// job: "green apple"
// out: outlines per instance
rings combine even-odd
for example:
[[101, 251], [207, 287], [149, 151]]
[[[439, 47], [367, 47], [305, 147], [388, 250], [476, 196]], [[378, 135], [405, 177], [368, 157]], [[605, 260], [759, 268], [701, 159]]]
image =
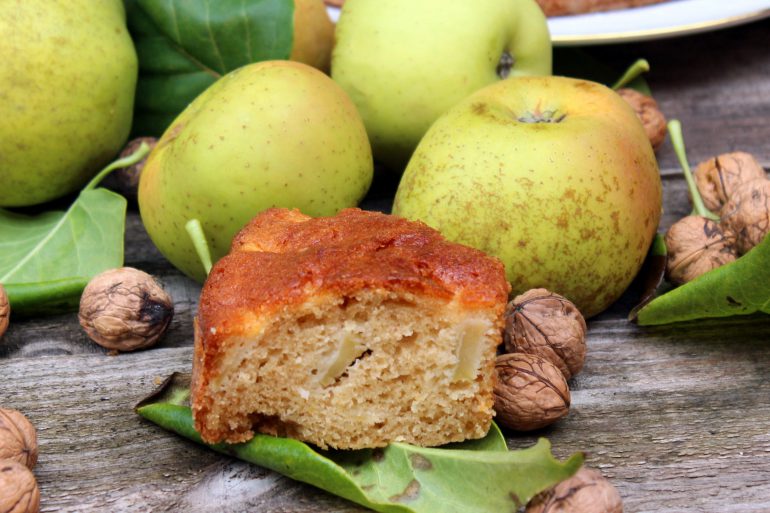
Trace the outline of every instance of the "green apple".
[[52, 2], [48, 0], [26, 0], [4, 3], [0, 11], [0, 111], [0, 206], [24, 206], [42, 203], [78, 189], [119, 152], [129, 134], [137, 76], [137, 59], [132, 41], [126, 29], [124, 8], [121, 0], [63, 0]]
[[511, 79], [488, 86], [458, 104], [432, 126], [415, 151], [398, 188], [393, 209], [394, 214], [423, 221], [442, 232], [448, 239], [478, 248], [503, 260], [515, 295], [539, 286], [570, 298], [587, 317], [601, 312], [619, 297], [638, 272], [656, 231], [661, 213], [661, 183], [654, 153], [642, 126], [632, 109], [613, 91], [597, 83], [560, 77], [528, 77]]
[[223, 77], [192, 102], [168, 128], [147, 160], [139, 182], [138, 199], [142, 220], [153, 242], [174, 265], [193, 278], [203, 281], [206, 272], [184, 227], [188, 220], [199, 219], [215, 260], [228, 252], [233, 235], [258, 212], [273, 206], [299, 209], [310, 216], [329, 216], [346, 207], [355, 206], [364, 196], [372, 180], [373, 167], [371, 150], [362, 121], [354, 106], [343, 90], [327, 76], [310, 66], [290, 61], [265, 61], [240, 68]]
[[336, 42], [332, 55], [332, 76], [348, 93], [363, 117], [376, 159], [400, 173], [416, 145], [433, 122], [448, 109], [475, 90], [509, 76], [551, 74], [551, 44], [545, 18], [535, 0], [478, 0], [470, 1], [420, 0], [347, 0], [342, 9], [335, 34]]

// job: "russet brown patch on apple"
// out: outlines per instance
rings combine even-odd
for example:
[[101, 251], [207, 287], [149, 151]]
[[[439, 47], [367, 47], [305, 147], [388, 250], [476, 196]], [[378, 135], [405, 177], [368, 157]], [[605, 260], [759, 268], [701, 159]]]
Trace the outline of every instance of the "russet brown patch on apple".
[[502, 125], [509, 125], [514, 124], [520, 121], [515, 113], [511, 111], [501, 112], [500, 109], [496, 109], [485, 103], [479, 102], [475, 102], [470, 105], [470, 109], [472, 113], [485, 119]]
[[531, 179], [525, 177], [521, 177], [516, 179], [517, 184], [521, 187], [529, 190], [533, 187], [534, 183]]
[[473, 112], [474, 113], [478, 115], [483, 115], [482, 116], [488, 113], [488, 108], [486, 104], [478, 102], [472, 104], [471, 108]]
[[167, 132], [157, 143], [155, 147], [159, 149], [166, 146], [178, 138], [182, 130], [185, 128], [186, 124], [180, 122], [170, 127]]
[[595, 89], [598, 86], [594, 83], [582, 80], [577, 80], [579, 81], [574, 82], [574, 87], [578, 89], [582, 89], [588, 91]]
[[[612, 220], [615, 233], [620, 233], [620, 229], [619, 218], [620, 214], [619, 211], [613, 211], [610, 215], [611, 220]], [[649, 218], [647, 218], [647, 222], [649, 222]]]
[[600, 238], [595, 228], [584, 228], [580, 230], [580, 236], [582, 240], [587, 241], [585, 240], [595, 239], [599, 240]]

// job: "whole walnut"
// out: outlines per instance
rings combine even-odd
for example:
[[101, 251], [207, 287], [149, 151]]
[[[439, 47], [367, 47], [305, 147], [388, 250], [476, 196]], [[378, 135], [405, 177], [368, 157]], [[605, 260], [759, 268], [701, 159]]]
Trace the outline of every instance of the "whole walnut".
[[660, 110], [658, 104], [652, 97], [629, 88], [621, 88], [617, 92], [632, 108], [636, 113], [642, 124], [654, 150], [658, 149], [665, 139], [667, 130], [666, 125], [666, 119]]
[[23, 414], [16, 410], [0, 408], [0, 459], [6, 459], [15, 461], [24, 465], [31, 470], [37, 462], [38, 454], [37, 438], [35, 428]]
[[743, 152], [734, 152], [720, 155], [702, 162], [694, 168], [693, 175], [699, 192], [707, 209], [718, 212], [730, 198], [739, 185], [760, 178], [766, 178], [765, 171], [751, 154]]
[[1, 339], [7, 329], [9, 324], [10, 312], [10, 307], [7, 295], [3, 286], [0, 283], [0, 337]]
[[[133, 165], [115, 170], [107, 176], [103, 182], [103, 186], [115, 191], [130, 199], [136, 200], [139, 180], [147, 159], [147, 155], [142, 159]], [[120, 159], [129, 156], [139, 149], [142, 143], [147, 144], [151, 150], [157, 143], [158, 139], [154, 137], [139, 137], [128, 142], [120, 154]]]
[[621, 498], [616, 488], [596, 470], [583, 467], [572, 477], [561, 482], [554, 487], [534, 497], [527, 506], [525, 513], [623, 513], [623, 507]]
[[516, 352], [539, 355], [557, 366], [567, 380], [577, 374], [583, 368], [586, 352], [586, 323], [581, 313], [573, 303], [561, 296], [544, 289], [533, 289], [514, 298], [507, 306], [505, 316], [506, 320], [504, 338], [506, 351], [512, 353]]
[[13, 460], [0, 460], [0, 513], [37, 513], [40, 508], [40, 492], [34, 476], [27, 467]]
[[496, 364], [497, 382], [494, 389], [494, 406], [497, 421], [503, 426], [520, 431], [528, 431], [545, 427], [568, 414], [570, 403], [570, 392], [565, 379], [560, 370], [546, 359], [536, 355], [520, 353], [509, 353], [497, 357]]
[[770, 231], [770, 180], [763, 178], [747, 182], [737, 187], [721, 211], [721, 220], [723, 227], [734, 232], [737, 239], [736, 246], [739, 254], [744, 254], [761, 242]]
[[683, 218], [672, 225], [667, 232], [664, 239], [668, 254], [666, 262], [666, 277], [669, 282], [676, 284], [686, 283], [711, 270], [736, 260], [738, 256], [736, 249], [736, 238], [734, 233], [708, 218], [692, 215]]
[[173, 303], [170, 297], [153, 277], [142, 271], [128, 267], [124, 267], [103, 272], [92, 279], [83, 292], [80, 303], [79, 317], [80, 323], [90, 338], [105, 348], [122, 351], [130, 351], [154, 345], [165, 332], [173, 316]]

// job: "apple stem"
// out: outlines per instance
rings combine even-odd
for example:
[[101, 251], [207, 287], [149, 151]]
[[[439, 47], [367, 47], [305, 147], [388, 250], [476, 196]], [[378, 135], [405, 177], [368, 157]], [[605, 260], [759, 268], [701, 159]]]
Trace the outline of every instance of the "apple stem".
[[617, 90], [627, 85], [643, 73], [650, 70], [650, 65], [646, 59], [638, 59], [631, 65], [612, 87], [613, 90]]
[[131, 154], [127, 156], [114, 161], [102, 170], [87, 184], [83, 190], [92, 190], [108, 175], [113, 171], [117, 169], [127, 167], [137, 163], [145, 157], [150, 150], [150, 148], [144, 141], [137, 150]]
[[202, 225], [198, 219], [191, 219], [186, 223], [185, 228], [193, 243], [195, 249], [207, 275], [208, 275], [212, 267], [212, 261], [209, 247]]
[[681, 167], [685, 176], [691, 196], [693, 204], [693, 210], [691, 215], [696, 215], [716, 221], [721, 219], [705, 207], [701, 196], [696, 185], [687, 159], [681, 124], [678, 120], [674, 119], [669, 122], [667, 126], [670, 138]]

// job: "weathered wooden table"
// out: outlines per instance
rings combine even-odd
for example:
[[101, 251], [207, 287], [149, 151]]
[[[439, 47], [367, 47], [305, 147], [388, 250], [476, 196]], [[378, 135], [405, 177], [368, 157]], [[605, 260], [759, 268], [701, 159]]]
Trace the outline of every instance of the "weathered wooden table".
[[[509, 434], [510, 447], [527, 447], [539, 436], [549, 436], [560, 458], [580, 449], [589, 453], [588, 464], [600, 468], [620, 490], [627, 512], [770, 512], [770, 317], [760, 316], [705, 321], [645, 329], [624, 320], [634, 299], [629, 292], [617, 306], [589, 323], [589, 352], [584, 372], [571, 382], [573, 406], [569, 417], [547, 430], [527, 436]], [[232, 460], [185, 441], [137, 417], [131, 407], [171, 371], [189, 371], [191, 366], [192, 326], [199, 286], [176, 272], [152, 246], [135, 210], [129, 214], [126, 242], [126, 263], [160, 276], [175, 299], [176, 314], [169, 333], [155, 349], [111, 357], [85, 337], [74, 314], [13, 323], [0, 345], [0, 405], [23, 410], [38, 428], [40, 459], [35, 471], [41, 487], [43, 511], [173, 511], [200, 512], [246, 511], [295, 512], [362, 511], [357, 506], [260, 468]], [[637, 57], [646, 57], [653, 66], [648, 78], [664, 113], [682, 120], [691, 161], [695, 163], [717, 153], [740, 149], [754, 153], [766, 169], [770, 164], [770, 24], [769, 20], [742, 27], [683, 39], [591, 49], [591, 53], [621, 69]], [[659, 153], [665, 193], [664, 228], [689, 211], [685, 188], [669, 143]]]

